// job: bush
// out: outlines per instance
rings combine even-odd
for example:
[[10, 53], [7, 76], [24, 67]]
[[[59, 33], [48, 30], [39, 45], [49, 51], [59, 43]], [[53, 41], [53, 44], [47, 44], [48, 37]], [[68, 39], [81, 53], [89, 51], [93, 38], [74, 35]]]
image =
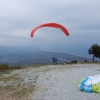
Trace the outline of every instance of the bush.
[[70, 61], [73, 63], [77, 63], [77, 61], [75, 60]]
[[73, 60], [69, 62], [66, 62], [66, 64], [76, 64], [78, 62], [75, 60]]
[[89, 62], [86, 60], [84, 60], [84, 62]]
[[1, 70], [6, 69], [8, 69], [8, 65], [6, 64], [0, 64], [0, 68]]
[[9, 66], [6, 64], [0, 64], [0, 72], [8, 70], [12, 70], [21, 69], [25, 67], [19, 66]]

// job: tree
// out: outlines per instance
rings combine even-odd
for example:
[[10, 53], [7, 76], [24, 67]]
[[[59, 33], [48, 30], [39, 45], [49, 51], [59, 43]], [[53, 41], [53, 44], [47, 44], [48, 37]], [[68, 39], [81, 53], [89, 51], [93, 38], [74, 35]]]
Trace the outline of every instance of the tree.
[[93, 60], [92, 61], [94, 62], [95, 57], [100, 59], [100, 46], [96, 44], [92, 45], [88, 51], [89, 54], [93, 54]]

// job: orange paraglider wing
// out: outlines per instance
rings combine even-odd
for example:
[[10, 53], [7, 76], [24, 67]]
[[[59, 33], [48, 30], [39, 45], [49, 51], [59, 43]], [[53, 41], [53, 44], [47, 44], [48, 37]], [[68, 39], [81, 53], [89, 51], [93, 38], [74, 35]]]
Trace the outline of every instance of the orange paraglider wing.
[[31, 37], [33, 37], [35, 32], [38, 28], [45, 27], [49, 27], [60, 28], [68, 37], [69, 35], [69, 33], [65, 27], [60, 24], [56, 23], [44, 23], [46, 24], [42, 24], [34, 28], [31, 33]]

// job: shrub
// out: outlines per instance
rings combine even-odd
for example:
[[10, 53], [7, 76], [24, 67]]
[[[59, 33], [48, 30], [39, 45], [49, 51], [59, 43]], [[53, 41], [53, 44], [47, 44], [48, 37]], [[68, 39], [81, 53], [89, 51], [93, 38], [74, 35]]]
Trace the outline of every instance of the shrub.
[[69, 62], [66, 62], [66, 64], [76, 64], [78, 62], [75, 60], [73, 60]]
[[84, 62], [89, 62], [86, 60], [84, 60]]
[[77, 61], [75, 60], [70, 61], [73, 63], [77, 63]]
[[0, 69], [8, 69], [8, 65], [6, 64], [0, 64]]

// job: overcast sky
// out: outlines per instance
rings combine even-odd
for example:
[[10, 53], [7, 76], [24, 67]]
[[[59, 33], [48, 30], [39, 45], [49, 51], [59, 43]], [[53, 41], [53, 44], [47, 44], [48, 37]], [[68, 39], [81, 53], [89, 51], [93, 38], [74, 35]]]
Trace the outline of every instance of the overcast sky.
[[[96, 44], [100, 45], [100, 0], [0, 0], [0, 46], [32, 46], [39, 47], [43, 50], [57, 51], [72, 53], [79, 55], [83, 54], [83, 56], [88, 53], [88, 50], [92, 44]], [[39, 25], [48, 22], [56, 22], [66, 27], [69, 32], [70, 36], [66, 36], [61, 30], [53, 28], [41, 28], [36, 31], [34, 37], [32, 38], [31, 39], [30, 34], [33, 28]]]

